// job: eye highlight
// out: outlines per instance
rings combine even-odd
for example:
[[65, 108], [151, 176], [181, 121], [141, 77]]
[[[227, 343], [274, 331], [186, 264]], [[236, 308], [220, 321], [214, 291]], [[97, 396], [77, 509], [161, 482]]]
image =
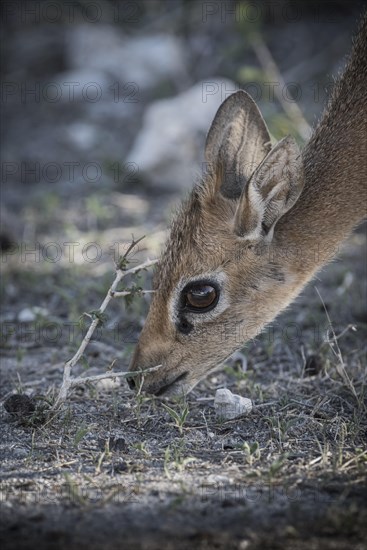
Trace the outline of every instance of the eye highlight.
[[184, 309], [194, 312], [207, 312], [215, 307], [219, 298], [219, 291], [212, 284], [204, 282], [198, 282], [196, 283], [192, 283], [185, 288], [182, 292], [182, 300]]

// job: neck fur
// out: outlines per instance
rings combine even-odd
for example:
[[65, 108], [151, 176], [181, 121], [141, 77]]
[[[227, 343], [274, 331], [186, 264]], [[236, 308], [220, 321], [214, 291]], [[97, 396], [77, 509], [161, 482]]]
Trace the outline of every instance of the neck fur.
[[330, 101], [318, 125], [303, 152], [305, 175], [305, 186], [301, 196], [295, 206], [280, 220], [276, 229], [275, 245], [290, 250], [289, 259], [290, 267], [311, 276], [320, 267], [337, 253], [341, 243], [358, 223], [366, 216], [367, 184], [367, 12], [362, 19], [359, 32], [354, 42], [354, 46], [345, 70], [335, 87]]

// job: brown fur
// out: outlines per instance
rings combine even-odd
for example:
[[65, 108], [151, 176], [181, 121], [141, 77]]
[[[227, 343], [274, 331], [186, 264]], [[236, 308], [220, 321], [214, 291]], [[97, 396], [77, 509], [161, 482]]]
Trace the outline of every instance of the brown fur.
[[[331, 100], [301, 157], [296, 158], [296, 146], [289, 138], [279, 145], [280, 154], [272, 152], [261, 162], [268, 151], [267, 130], [260, 114], [243, 92], [236, 94], [221, 107], [208, 135], [207, 157], [211, 165], [209, 172], [182, 205], [172, 225], [171, 232], [154, 277], [155, 292], [147, 319], [131, 364], [131, 370], [145, 369], [162, 363], [162, 368], [145, 377], [143, 389], [157, 394], [187, 392], [205, 375], [256, 334], [292, 301], [318, 269], [336, 253], [339, 244], [366, 214], [367, 52], [367, 16], [362, 21], [347, 68], [335, 88]], [[186, 320], [193, 328], [187, 335], [178, 329], [173, 319], [175, 314], [174, 298], [178, 285], [209, 273], [223, 278], [221, 293], [223, 308], [205, 315], [193, 314]], [[263, 229], [261, 236], [253, 237], [251, 231], [262, 211], [264, 206]], [[251, 177], [241, 166], [255, 157], [260, 165]], [[265, 202], [280, 179], [289, 182], [283, 185], [269, 204]], [[251, 159], [247, 158], [241, 133], [254, 142], [249, 147]], [[286, 204], [292, 194], [297, 202], [287, 211]], [[266, 221], [274, 225], [267, 241]], [[255, 210], [256, 189], [259, 189], [259, 211]], [[267, 165], [275, 167], [274, 173], [266, 176]], [[286, 166], [284, 159], [293, 159], [293, 167]], [[290, 171], [279, 176], [280, 167]], [[226, 179], [228, 165], [232, 176]], [[237, 187], [242, 180], [243, 191]]]
[[[317, 242], [324, 241], [324, 248], [329, 248], [331, 258], [340, 243], [366, 214], [367, 152], [367, 11], [360, 22], [360, 28], [355, 40], [353, 49], [343, 75], [335, 85], [332, 96], [321, 119], [303, 153], [306, 181], [305, 188], [299, 201], [292, 210], [282, 219], [278, 228], [284, 235], [291, 236], [292, 240], [305, 250]], [[302, 262], [299, 269], [304, 269]], [[323, 257], [325, 262], [329, 257]], [[320, 265], [314, 265], [316, 270]]]

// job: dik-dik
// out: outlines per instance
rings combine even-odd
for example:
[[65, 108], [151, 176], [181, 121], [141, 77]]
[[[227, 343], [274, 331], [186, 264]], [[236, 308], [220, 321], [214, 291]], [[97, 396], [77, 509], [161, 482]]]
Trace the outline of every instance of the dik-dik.
[[[268, 129], [255, 103], [247, 93], [239, 91], [226, 99], [219, 109], [208, 133], [205, 152], [209, 168], [201, 183], [195, 185], [188, 199], [182, 205], [173, 223], [168, 241], [159, 262], [153, 281], [154, 292], [150, 309], [129, 369], [135, 371], [161, 365], [159, 369], [143, 376], [142, 390], [159, 395], [187, 393], [209, 372], [255, 335], [295, 298], [319, 268], [333, 257], [339, 245], [366, 214], [367, 128], [367, 19], [365, 15], [344, 73], [335, 87], [330, 102], [312, 136], [302, 153], [292, 137], [286, 137], [272, 147]], [[130, 380], [131, 388], [139, 384]]]

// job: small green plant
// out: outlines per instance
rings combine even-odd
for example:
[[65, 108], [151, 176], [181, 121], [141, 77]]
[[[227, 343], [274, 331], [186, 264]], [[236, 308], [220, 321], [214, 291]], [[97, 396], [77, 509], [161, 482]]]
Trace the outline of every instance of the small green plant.
[[265, 418], [269, 424], [271, 435], [278, 443], [281, 448], [283, 444], [288, 438], [288, 433], [291, 427], [298, 422], [298, 418], [290, 417], [272, 416], [274, 417], [267, 417]]
[[263, 388], [261, 384], [257, 384], [255, 383], [253, 387], [253, 395], [255, 396], [258, 403], [263, 403], [264, 401], [264, 397]]
[[96, 468], [95, 471], [95, 475], [99, 475], [101, 473], [101, 469], [104, 459], [106, 456], [106, 450], [104, 450], [99, 456], [97, 460]]
[[244, 458], [247, 463], [251, 466], [257, 461], [260, 460], [261, 454], [261, 453], [258, 441], [251, 443], [245, 442], [242, 446], [242, 448], [244, 452]]
[[142, 453], [145, 457], [149, 457], [150, 455], [150, 453], [146, 447], [146, 442], [144, 441], [142, 442], [138, 442], [134, 444], [133, 443], [133, 447]]
[[16, 356], [18, 364], [21, 364], [25, 355], [25, 350], [23, 348], [19, 347], [18, 347], [16, 352]]
[[173, 469], [177, 471], [181, 472], [185, 469], [186, 465], [196, 460], [195, 457], [183, 456], [183, 439], [178, 444], [169, 446], [165, 449], [164, 458], [164, 471], [168, 479], [172, 478], [170, 470]]
[[284, 454], [277, 459], [273, 461], [269, 468], [268, 473], [268, 475], [270, 482], [277, 476], [284, 467], [286, 463], [286, 460], [288, 456], [288, 454]]
[[171, 450], [169, 446], [167, 446], [164, 453], [164, 471], [166, 475], [167, 479], [171, 479], [171, 476], [169, 470], [169, 466], [171, 459]]
[[77, 431], [74, 437], [73, 444], [74, 447], [77, 448], [82, 440], [88, 432], [88, 428], [84, 425], [86, 424], [82, 424]]
[[248, 373], [244, 372], [241, 366], [237, 365], [229, 365], [224, 368], [224, 372], [229, 376], [234, 378], [238, 381], [245, 380], [247, 380], [248, 376]]
[[181, 435], [182, 435], [183, 431], [183, 427], [185, 423], [187, 417], [189, 413], [189, 408], [187, 403], [183, 406], [179, 412], [178, 412], [164, 403], [161, 404], [164, 408], [169, 414], [174, 421]]
[[65, 473], [64, 475], [65, 479], [65, 490], [66, 488], [67, 495], [73, 503], [78, 504], [84, 506], [87, 504], [86, 497], [80, 492], [79, 488], [76, 483], [71, 477], [69, 474]]

